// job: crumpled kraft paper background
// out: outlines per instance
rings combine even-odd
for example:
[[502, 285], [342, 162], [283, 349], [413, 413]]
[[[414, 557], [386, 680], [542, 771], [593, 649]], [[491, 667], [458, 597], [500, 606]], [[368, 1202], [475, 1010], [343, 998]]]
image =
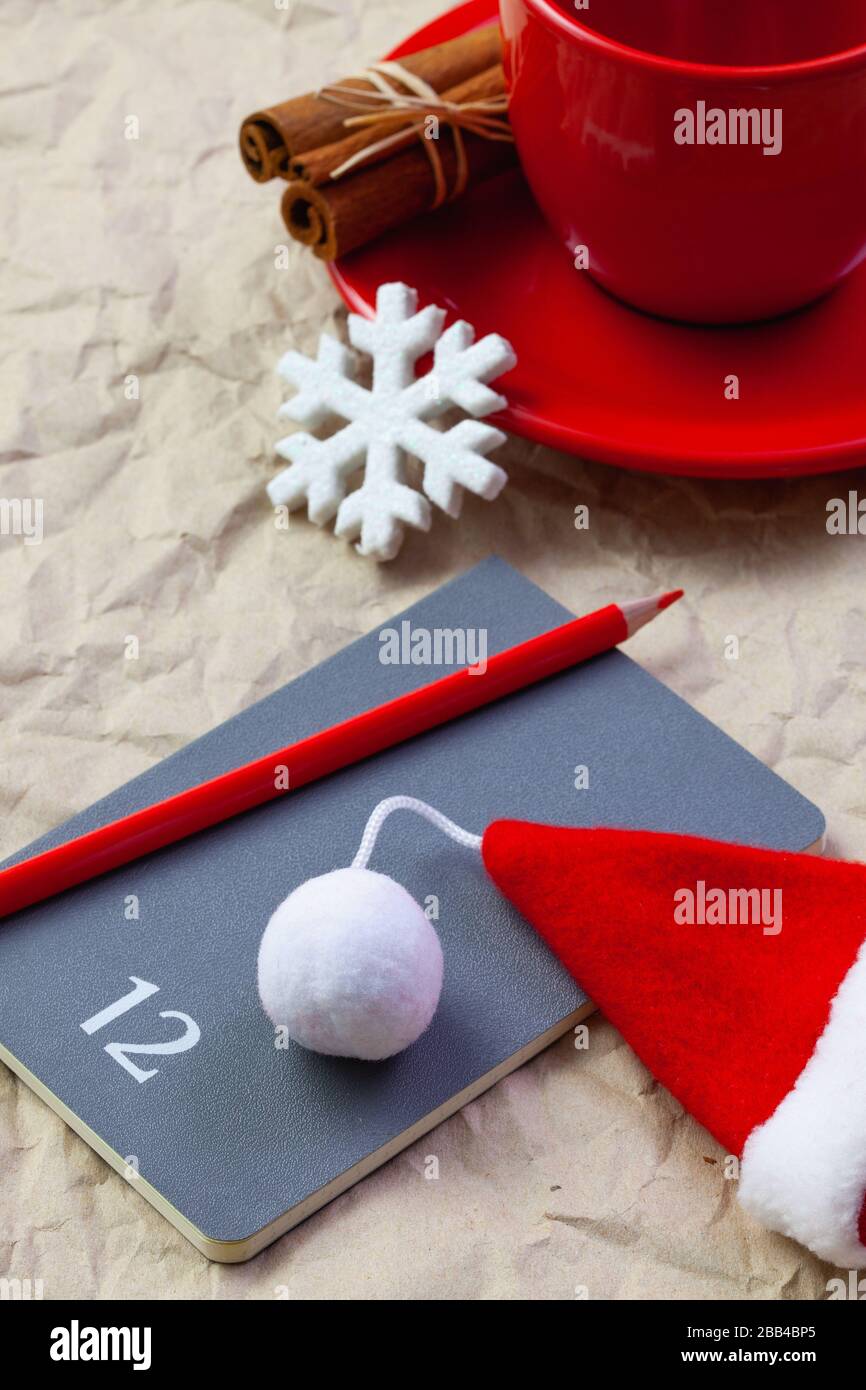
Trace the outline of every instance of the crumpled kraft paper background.
[[[354, 70], [442, 8], [440, 0], [317, 0], [61, 0], [49, 6], [6, 0], [0, 11], [4, 243], [0, 495], [44, 500], [43, 543], [0, 535], [0, 714], [3, 732], [0, 849], [5, 855], [384, 620], [458, 571], [496, 550], [575, 611], [682, 583], [689, 600], [630, 644], [631, 654], [826, 810], [832, 854], [866, 857], [863, 539], [827, 536], [826, 501], [863, 482], [858, 474], [780, 483], [711, 483], [632, 475], [511, 438], [499, 455], [511, 482], [494, 505], [469, 498], [459, 523], [438, 515], [429, 535], [411, 534], [396, 561], [379, 569], [300, 517], [278, 532], [263, 487], [276, 470], [277, 357], [291, 345], [312, 352], [321, 329], [344, 333], [345, 315], [322, 265], [293, 246], [287, 270], [275, 267], [275, 248], [285, 243], [275, 186], [254, 186], [235, 151], [239, 119], [256, 107]], [[245, 1266], [210, 1265], [7, 1070], [0, 1067], [0, 1276], [42, 1279], [44, 1297], [141, 1298], [823, 1298], [831, 1271], [787, 1240], [764, 1233], [739, 1211], [716, 1144], [655, 1084], [610, 1026], [594, 1019], [588, 1052], [565, 1039]], [[590, 506], [590, 530], [574, 529], [574, 506]], [[428, 1154], [439, 1158], [439, 1180], [424, 1179]], [[725, 638], [739, 637], [739, 659], [725, 659]], [[139, 659], [125, 659], [128, 636], [138, 637]], [[128, 116], [138, 117], [139, 139], [126, 139]], [[139, 399], [126, 399], [128, 377], [139, 378]]]

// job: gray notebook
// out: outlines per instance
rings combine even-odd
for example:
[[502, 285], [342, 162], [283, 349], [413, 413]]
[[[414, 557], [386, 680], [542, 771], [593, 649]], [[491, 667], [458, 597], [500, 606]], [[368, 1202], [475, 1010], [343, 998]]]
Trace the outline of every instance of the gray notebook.
[[[434, 914], [445, 955], [442, 1001], [429, 1031], [404, 1053], [384, 1063], [367, 1063], [316, 1056], [295, 1045], [279, 1049], [255, 991], [257, 943], [273, 909], [302, 880], [351, 863], [369, 812], [386, 795], [407, 793], [429, 801], [469, 830], [480, 832], [494, 818], [515, 817], [562, 824], [607, 824], [683, 832], [801, 851], [821, 839], [824, 820], [815, 807], [618, 650], [449, 725], [0, 922], [0, 1056], [207, 1256], [226, 1261], [246, 1259], [563, 1033], [592, 1006], [551, 953], [488, 881], [479, 860], [415, 816], [393, 815], [380, 836], [371, 867], [392, 875]], [[382, 664], [380, 634], [375, 631], [140, 776], [13, 857], [22, 858], [215, 775], [446, 673], [440, 666]], [[391, 622], [390, 627], [486, 630], [490, 654], [561, 623], [570, 613], [495, 557], [444, 586]], [[575, 788], [577, 766], [589, 768], [589, 786]]]

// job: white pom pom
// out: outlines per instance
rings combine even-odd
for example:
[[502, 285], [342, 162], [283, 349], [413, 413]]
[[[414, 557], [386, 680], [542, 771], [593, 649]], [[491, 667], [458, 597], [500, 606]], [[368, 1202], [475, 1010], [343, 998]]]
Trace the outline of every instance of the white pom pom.
[[437, 1007], [442, 985], [443, 959], [438, 936], [419, 905], [403, 887], [385, 875], [352, 866], [309, 880], [297, 888], [274, 912], [263, 935], [258, 956], [258, 987], [264, 1009], [276, 1026], [284, 1026], [292, 1038], [306, 1048], [325, 1054], [373, 1060], [387, 1058], [413, 1043], [427, 1028]]

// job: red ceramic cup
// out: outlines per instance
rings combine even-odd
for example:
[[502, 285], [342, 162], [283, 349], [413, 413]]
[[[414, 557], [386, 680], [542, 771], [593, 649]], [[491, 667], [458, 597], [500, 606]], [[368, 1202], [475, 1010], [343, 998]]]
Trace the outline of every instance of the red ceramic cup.
[[[866, 257], [866, 4], [857, 0], [728, 0], [696, 6], [680, 0], [590, 0], [586, 10], [572, 10], [567, 0], [499, 0], [510, 117], [523, 167], [539, 206], [570, 253], [604, 288], [636, 307], [665, 317], [706, 324], [766, 319], [807, 304], [833, 288]], [[695, 22], [683, 28], [682, 16], [689, 7]], [[748, 11], [767, 22], [756, 27], [748, 22]], [[720, 53], [724, 63], [705, 61], [709, 53]]]

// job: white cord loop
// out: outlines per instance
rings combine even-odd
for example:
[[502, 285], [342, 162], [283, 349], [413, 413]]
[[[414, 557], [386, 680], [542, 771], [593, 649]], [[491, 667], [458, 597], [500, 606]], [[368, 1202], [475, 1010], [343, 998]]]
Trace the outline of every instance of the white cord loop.
[[[431, 164], [435, 187], [432, 209], [465, 191], [469, 175], [469, 163], [463, 132], [496, 141], [513, 143], [514, 139], [507, 117], [508, 97], [504, 93], [487, 99], [457, 103], [443, 99], [430, 85], [397, 62], [392, 60], [374, 64], [357, 76], [374, 87], [374, 91], [337, 84], [328, 85], [317, 93], [321, 98], [362, 113], [344, 119], [345, 128], [379, 127], [384, 133], [383, 137], [353, 154], [329, 173], [335, 181], [357, 166], [389, 149], [405, 145], [408, 137], [418, 136]], [[435, 140], [426, 138], [426, 119], [431, 116], [441, 119], [451, 129], [456, 157], [454, 185], [449, 195], [442, 161]], [[392, 85], [396, 79], [407, 91]]]
[[380, 830], [387, 816], [397, 810], [410, 810], [422, 816], [459, 844], [480, 853], [482, 837], [466, 831], [437, 810], [421, 800], [410, 796], [399, 795], [385, 799], [376, 806], [366, 825], [360, 845], [351, 867], [366, 869], [373, 851]]

